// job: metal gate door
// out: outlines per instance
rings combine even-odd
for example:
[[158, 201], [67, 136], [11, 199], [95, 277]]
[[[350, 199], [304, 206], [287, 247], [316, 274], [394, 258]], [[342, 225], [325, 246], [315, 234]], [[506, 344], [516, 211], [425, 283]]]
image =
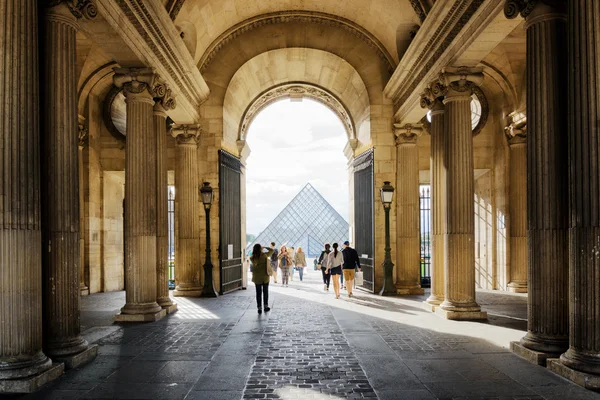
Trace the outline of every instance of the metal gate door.
[[220, 223], [219, 236], [220, 284], [220, 295], [242, 288], [242, 267], [241, 224], [241, 200], [240, 183], [242, 166], [239, 159], [227, 152], [219, 150], [219, 219]]
[[373, 150], [371, 149], [366, 152], [358, 156], [354, 161], [354, 219], [355, 247], [360, 259], [360, 263], [363, 271], [363, 283], [362, 288], [372, 292], [374, 291], [374, 264], [373, 260], [374, 252], [374, 183]]

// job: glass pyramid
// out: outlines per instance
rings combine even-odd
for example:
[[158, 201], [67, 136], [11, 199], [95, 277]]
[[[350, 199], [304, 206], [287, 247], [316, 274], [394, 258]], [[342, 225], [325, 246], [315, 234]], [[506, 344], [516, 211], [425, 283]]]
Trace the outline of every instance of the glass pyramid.
[[247, 248], [248, 253], [256, 242], [264, 246], [269, 246], [271, 242], [275, 242], [278, 249], [282, 245], [296, 248], [301, 247], [308, 257], [317, 257], [323, 248], [324, 243], [339, 243], [340, 247], [345, 240], [349, 240], [349, 224], [324, 198], [313, 186], [308, 183], [304, 187], [276, 217], [257, 237]]

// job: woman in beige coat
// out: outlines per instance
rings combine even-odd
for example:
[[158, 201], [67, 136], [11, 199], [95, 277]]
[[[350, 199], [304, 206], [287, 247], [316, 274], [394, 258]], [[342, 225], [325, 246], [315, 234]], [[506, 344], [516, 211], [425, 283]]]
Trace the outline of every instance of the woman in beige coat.
[[306, 260], [305, 253], [303, 252], [301, 247], [298, 247], [298, 249], [295, 254], [294, 257], [294, 261], [295, 267], [298, 271], [299, 273], [300, 281], [304, 280], [303, 279], [303, 273], [304, 269], [306, 266]]

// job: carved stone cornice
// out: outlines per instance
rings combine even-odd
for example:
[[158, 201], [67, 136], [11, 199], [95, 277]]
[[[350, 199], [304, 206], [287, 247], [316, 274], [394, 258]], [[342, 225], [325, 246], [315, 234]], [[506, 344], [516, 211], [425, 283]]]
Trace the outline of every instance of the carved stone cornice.
[[505, 18], [511, 19], [515, 18], [520, 14], [523, 18], [527, 18], [532, 12], [537, 5], [543, 4], [551, 7], [560, 13], [566, 12], [566, 0], [505, 0], [504, 12]]
[[377, 53], [378, 57], [387, 64], [389, 73], [392, 74], [396, 68], [396, 63], [393, 58], [379, 40], [368, 31], [359, 25], [347, 19], [334, 15], [325, 13], [299, 10], [291, 10], [271, 13], [255, 16], [233, 26], [213, 41], [207, 49], [198, 63], [198, 68], [202, 74], [220, 50], [231, 41], [243, 34], [247, 32], [265, 25], [286, 23], [291, 22], [298, 22], [316, 24], [322, 24], [340, 28], [350, 32], [362, 40]]
[[410, 3], [412, 7], [420, 21], [422, 23], [424, 22], [427, 14], [426, 13], [425, 9], [422, 4], [420, 0], [410, 0]]
[[170, 18], [174, 21], [177, 17], [185, 1], [186, 0], [170, 0], [168, 4], [166, 5], [166, 9], [169, 14]]
[[89, 20], [94, 19], [97, 15], [98, 11], [95, 5], [93, 0], [47, 0], [45, 4], [48, 8], [54, 7], [60, 4], [65, 4], [71, 13], [78, 19], [84, 18]]
[[515, 124], [510, 124], [504, 128], [505, 135], [506, 135], [509, 146], [520, 144], [525, 144], [527, 141], [527, 130], [526, 125], [519, 126], [513, 125]]
[[191, 124], [189, 125], [173, 125], [170, 131], [171, 136], [175, 138], [177, 145], [192, 145], [197, 146], [199, 142], [199, 138], [201, 131], [200, 124]]
[[81, 149], [85, 148], [88, 144], [89, 139], [89, 135], [88, 130], [83, 123], [78, 123], [78, 147]]
[[266, 91], [253, 100], [245, 111], [240, 124], [240, 135], [239, 139], [245, 140], [248, 127], [254, 118], [263, 108], [280, 99], [286, 97], [306, 97], [318, 101], [333, 111], [339, 117], [345, 128], [350, 139], [356, 138], [354, 123], [349, 112], [344, 106], [339, 99], [327, 91], [315, 85], [302, 82], [294, 82], [277, 86]]
[[396, 146], [407, 144], [416, 144], [418, 139], [421, 135], [423, 131], [423, 127], [410, 124], [394, 124], [394, 128], [395, 142]]

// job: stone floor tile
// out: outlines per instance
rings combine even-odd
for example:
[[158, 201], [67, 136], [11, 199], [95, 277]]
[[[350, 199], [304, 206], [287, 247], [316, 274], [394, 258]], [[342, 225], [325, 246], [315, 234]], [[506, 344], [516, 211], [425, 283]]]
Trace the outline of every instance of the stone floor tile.
[[25, 400], [74, 400], [79, 398], [89, 391], [87, 390], [65, 390], [53, 389], [49, 388], [47, 389], [43, 389], [39, 392], [28, 395], [22, 398]]
[[164, 400], [177, 400], [184, 399], [192, 387], [190, 384], [167, 383], [145, 383], [141, 384], [137, 383], [106, 382], [99, 385], [93, 390], [83, 395], [80, 399], [104, 399], [108, 398], [115, 399], [128, 399], [135, 400], [139, 399]]
[[381, 390], [377, 392], [379, 400], [435, 400], [436, 398], [427, 390], [410, 390], [406, 391], [394, 390]]
[[108, 382], [121, 382], [142, 383], [151, 381], [151, 377], [154, 375], [165, 366], [167, 362], [163, 361], [154, 361], [134, 360], [124, 366], [118, 369], [109, 376], [106, 380]]
[[399, 357], [390, 355], [378, 355], [374, 356], [364, 355], [358, 355], [357, 357], [368, 378], [369, 381], [377, 391], [388, 390], [421, 390], [425, 389], [423, 385], [418, 379], [416, 375], [402, 362]]
[[190, 391], [188, 395], [185, 398], [185, 400], [241, 400], [243, 396], [243, 391]]
[[155, 382], [174, 383], [172, 382], [183, 383], [195, 383], [198, 379], [208, 364], [208, 361], [168, 361], [165, 366], [153, 376], [150, 381]]
[[429, 382], [424, 384], [435, 397], [442, 398], [478, 397], [492, 398], [496, 397], [519, 396], [533, 396], [537, 394], [532, 390], [512, 380], [507, 381], [503, 380], [495, 381], [478, 381], [470, 382], [466, 381], [450, 382]]
[[571, 383], [543, 367], [535, 365], [513, 354], [486, 354], [479, 356], [482, 360], [496, 368], [511, 378], [527, 387], [536, 386], [550, 387], [557, 386], [563, 386]]
[[565, 380], [568, 385], [558, 386], [532, 386], [531, 389], [538, 394], [547, 400], [600, 400], [600, 394], [583, 388]]

